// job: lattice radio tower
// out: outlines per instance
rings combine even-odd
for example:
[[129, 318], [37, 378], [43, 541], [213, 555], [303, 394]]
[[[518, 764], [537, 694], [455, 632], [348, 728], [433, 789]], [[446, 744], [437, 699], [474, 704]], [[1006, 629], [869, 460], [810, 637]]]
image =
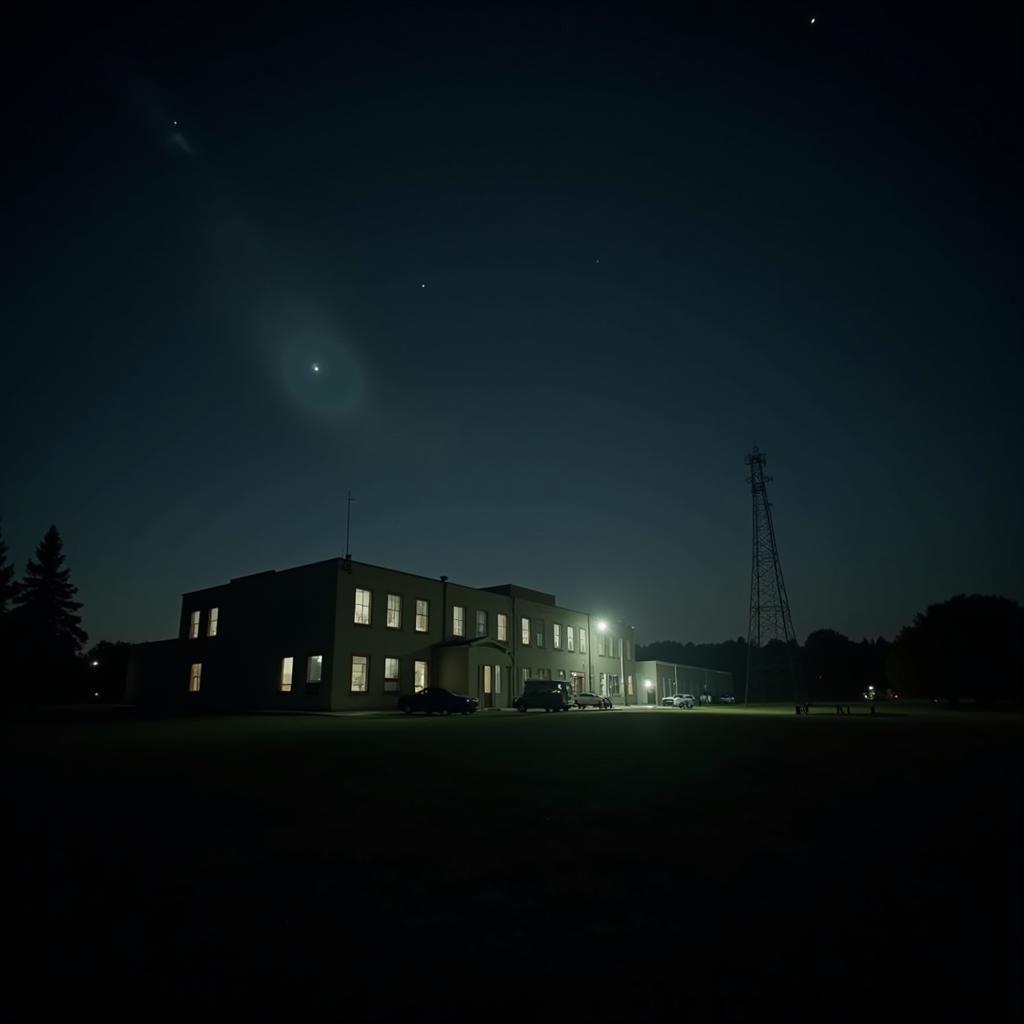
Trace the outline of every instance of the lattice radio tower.
[[752, 674], [764, 678], [770, 668], [777, 673], [788, 670], [794, 693], [794, 699], [799, 703], [795, 657], [796, 638], [778, 550], [766, 486], [772, 478], [765, 474], [766, 455], [755, 446], [743, 461], [749, 466], [752, 502], [752, 554], [745, 697], [745, 703], [749, 703]]

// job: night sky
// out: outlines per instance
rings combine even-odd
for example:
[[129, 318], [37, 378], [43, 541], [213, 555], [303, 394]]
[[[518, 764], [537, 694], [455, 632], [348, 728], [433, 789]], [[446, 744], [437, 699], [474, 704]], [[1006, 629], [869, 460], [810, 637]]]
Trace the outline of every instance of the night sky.
[[154, 639], [174, 634], [181, 591], [344, 554], [346, 492], [354, 491], [352, 553], [356, 559], [476, 586], [512, 582], [556, 593], [561, 603], [634, 622], [638, 640], [716, 641], [746, 633], [750, 561], [750, 496], [742, 457], [755, 443], [768, 453], [776, 528], [797, 634], [828, 626], [855, 637], [892, 634], [927, 604], [964, 591], [1023, 597], [1020, 260], [1020, 21], [1009, 5], [904, 7], [858, 3], [681, 5], [672, 16], [633, 5], [376, 4], [307, 17], [295, 5], [231, 9], [152, 4], [130, 14], [40, 12], [8, 24], [14, 110], [5, 127], [3, 400], [0, 404], [0, 516], [19, 572], [51, 521], [60, 528], [92, 641]]

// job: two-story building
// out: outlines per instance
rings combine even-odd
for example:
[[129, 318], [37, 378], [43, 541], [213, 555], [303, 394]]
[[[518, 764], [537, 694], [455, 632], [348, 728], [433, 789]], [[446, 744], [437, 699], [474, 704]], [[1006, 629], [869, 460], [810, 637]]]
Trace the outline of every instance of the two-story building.
[[615, 704], [637, 704], [632, 627], [557, 605], [553, 595], [509, 584], [478, 588], [338, 558], [286, 570], [258, 573], [183, 595], [177, 638], [136, 646], [129, 671], [128, 698], [135, 703], [169, 707], [346, 710], [394, 708], [398, 696], [433, 684], [478, 697], [482, 707], [509, 707], [527, 678], [562, 679], [609, 696]]

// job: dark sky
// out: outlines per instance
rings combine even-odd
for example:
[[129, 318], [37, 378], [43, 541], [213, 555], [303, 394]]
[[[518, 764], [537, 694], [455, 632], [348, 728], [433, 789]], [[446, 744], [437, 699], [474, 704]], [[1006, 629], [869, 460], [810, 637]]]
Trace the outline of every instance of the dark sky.
[[637, 624], [637, 639], [721, 640], [747, 632], [751, 501], [742, 457], [755, 442], [768, 453], [776, 529], [798, 634], [827, 626], [855, 637], [893, 634], [920, 608], [962, 591], [1023, 596], [1019, 142], [1020, 22], [1010, 6], [738, 3], [665, 6], [375, 3], [307, 17], [297, 7], [144, 5], [135, 14], [42, 12], [11, 22], [4, 239], [0, 515], [19, 570], [51, 521], [60, 527], [92, 640], [158, 638], [173, 633], [181, 591], [344, 553], [346, 490], [355, 492], [352, 552], [357, 559], [474, 585], [516, 581]]

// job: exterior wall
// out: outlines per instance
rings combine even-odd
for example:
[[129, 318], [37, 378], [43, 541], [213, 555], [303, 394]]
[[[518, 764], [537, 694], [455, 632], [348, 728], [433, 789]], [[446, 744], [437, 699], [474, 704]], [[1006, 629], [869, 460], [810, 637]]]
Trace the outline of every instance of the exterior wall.
[[657, 661], [636, 662], [636, 670], [641, 689], [647, 691], [646, 682], [650, 679], [656, 700], [651, 703], [659, 703], [665, 697], [678, 693], [688, 693], [698, 698], [705, 693], [714, 698], [733, 693], [732, 673]]
[[[583, 689], [592, 690], [589, 615], [527, 599], [515, 598], [514, 672], [513, 691], [517, 696], [522, 692], [524, 678], [545, 678], [571, 680], [574, 673], [584, 675]], [[571, 626], [574, 632], [574, 652], [567, 650], [567, 628]], [[586, 630], [588, 653], [580, 653], [580, 630]], [[523, 643], [523, 618], [529, 619], [529, 643]], [[561, 641], [559, 649], [554, 646], [555, 625], [559, 627]]]
[[[283, 571], [262, 573], [233, 580], [227, 585], [183, 594], [179, 637], [188, 665], [197, 662], [203, 664], [199, 693], [188, 693], [188, 670], [181, 683], [188, 702], [198, 707], [255, 707], [271, 709], [315, 710], [330, 707], [330, 681], [338, 667], [334, 662], [334, 624], [337, 594], [337, 560], [332, 560]], [[311, 655], [322, 655], [322, 681], [316, 685], [307, 681], [308, 660]], [[281, 692], [281, 665], [283, 657], [292, 657], [291, 692]], [[200, 611], [200, 636], [195, 639], [188, 638], [191, 612]], [[217, 636], [207, 636], [211, 608], [218, 608]]]
[[[527, 677], [576, 680], [577, 687], [607, 694], [616, 704], [637, 703], [631, 627], [611, 622], [601, 634], [595, 616], [557, 606], [552, 595], [509, 585], [481, 589], [342, 559], [333, 559], [287, 570], [260, 573], [183, 595], [177, 640], [157, 645], [141, 645], [132, 690], [139, 701], [197, 708], [253, 708], [291, 710], [377, 710], [394, 708], [399, 695], [414, 692], [416, 661], [426, 664], [427, 683], [478, 697], [484, 707], [510, 707]], [[366, 689], [353, 689], [354, 658], [366, 659]], [[356, 591], [369, 594], [369, 623], [356, 620]], [[322, 656], [321, 683], [307, 680], [310, 655]], [[388, 596], [400, 599], [400, 621], [388, 626]], [[189, 692], [190, 665], [202, 664], [200, 691]], [[426, 629], [416, 629], [416, 601], [427, 601]], [[291, 689], [282, 689], [282, 659], [292, 658]], [[398, 659], [398, 681], [385, 679], [387, 659]], [[211, 609], [217, 608], [217, 635], [208, 637]], [[498, 638], [499, 614], [507, 617], [505, 640]], [[190, 636], [192, 615], [199, 612], [199, 636]], [[461, 634], [456, 635], [455, 608], [463, 609]], [[568, 628], [573, 628], [573, 650], [569, 651]], [[523, 619], [530, 627], [524, 643]]]
[[189, 666], [185, 646], [178, 638], [133, 645], [128, 661], [126, 677], [126, 699], [128, 703], [154, 707], [173, 708], [186, 705], [188, 696], [187, 683]]
[[[330, 708], [334, 710], [390, 709], [395, 707], [399, 694], [414, 692], [415, 661], [427, 662], [427, 685], [439, 685], [439, 665], [435, 656], [435, 647], [443, 639], [441, 626], [443, 587], [442, 581], [354, 562], [349, 565], [343, 560], [337, 560], [336, 663], [331, 685]], [[368, 683], [366, 692], [352, 691], [352, 656], [368, 657]], [[356, 589], [369, 590], [371, 597], [369, 625], [356, 624], [355, 619]], [[387, 627], [387, 600], [390, 593], [401, 598], [400, 625], [396, 629]], [[385, 690], [385, 658], [399, 659], [398, 690]], [[428, 601], [427, 629], [423, 633], [416, 630], [416, 600]]]

